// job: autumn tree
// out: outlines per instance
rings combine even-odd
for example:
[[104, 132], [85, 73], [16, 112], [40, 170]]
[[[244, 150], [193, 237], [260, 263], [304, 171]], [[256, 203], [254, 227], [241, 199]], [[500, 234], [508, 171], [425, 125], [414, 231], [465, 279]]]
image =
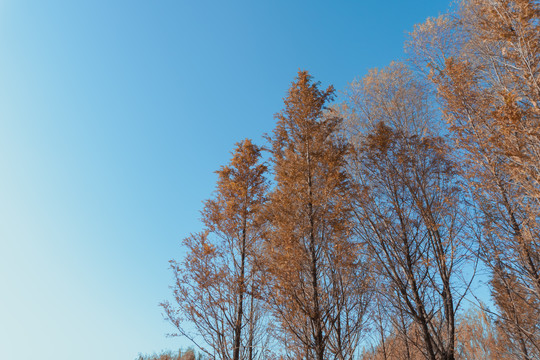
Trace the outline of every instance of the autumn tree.
[[401, 328], [394, 328], [385, 336], [384, 340], [375, 345], [370, 348], [365, 348], [360, 358], [363, 360], [424, 360], [426, 359], [421, 346], [417, 345], [421, 343], [421, 335], [416, 324], [413, 323], [405, 329]]
[[438, 128], [437, 119], [430, 103], [430, 93], [427, 85], [403, 64], [393, 62], [388, 68], [372, 71], [363, 79], [350, 85], [348, 98], [349, 118], [346, 130], [355, 146], [354, 156], [350, 156], [349, 171], [359, 190], [355, 197], [356, 233], [368, 246], [369, 253], [375, 262], [373, 270], [377, 277], [378, 299], [394, 310], [387, 312], [392, 320], [392, 343], [400, 342], [411, 356], [419, 348], [424, 358], [431, 359], [455, 359], [455, 334], [456, 312], [467, 287], [460, 277], [466, 256], [463, 245], [466, 238], [463, 228], [466, 218], [462, 208], [462, 193], [458, 186], [459, 176], [451, 149], [443, 138], [437, 135]]
[[369, 314], [371, 328], [373, 329], [370, 335], [369, 340], [364, 343], [363, 351], [360, 358], [364, 360], [404, 360], [425, 359], [417, 344], [421, 344], [422, 341], [417, 327], [403, 309], [393, 307], [391, 302], [385, 299], [385, 285], [381, 283], [382, 278], [378, 276], [378, 283], [375, 284], [375, 288], [378, 289], [375, 293], [375, 297], [372, 302], [371, 311]]
[[459, 196], [452, 179], [454, 175], [452, 163], [445, 155], [445, 147], [441, 139], [432, 137], [420, 138], [394, 130], [381, 123], [366, 139], [360, 151], [362, 166], [361, 182], [363, 190], [358, 199], [358, 232], [370, 246], [372, 255], [377, 258], [380, 275], [388, 279], [386, 296], [396, 309], [405, 311], [418, 326], [423, 340], [424, 354], [427, 359], [454, 359], [455, 337], [455, 314], [461, 294], [457, 294], [453, 280], [458, 265], [460, 217], [457, 205]]
[[[516, 358], [509, 349], [504, 338], [506, 334], [505, 330], [499, 327], [485, 309], [481, 308], [470, 308], [458, 316], [456, 322], [456, 347], [455, 358], [461, 360], [510, 360]], [[362, 360], [423, 360], [426, 358], [418, 347], [407, 344], [407, 340], [419, 336], [418, 327], [414, 325], [407, 328], [408, 333], [406, 337], [400, 335], [402, 329], [393, 329], [384, 341], [371, 348], [364, 351], [362, 355]]]
[[180, 350], [177, 352], [173, 352], [169, 351], [158, 354], [148, 355], [140, 355], [134, 360], [203, 360], [201, 353], [197, 356], [192, 349], [189, 349], [185, 351]]
[[346, 131], [350, 142], [357, 144], [362, 135], [382, 122], [395, 129], [400, 129], [412, 135], [422, 135], [428, 133], [437, 133], [441, 127], [436, 120], [432, 92], [426, 81], [416, 75], [405, 63], [393, 62], [389, 66], [379, 69], [370, 69], [367, 75], [360, 79], [352, 82], [345, 92], [344, 104], [340, 110], [342, 114], [346, 119]]
[[[212, 358], [227, 360], [265, 358], [267, 354], [255, 349], [256, 343], [263, 341], [265, 334], [253, 335], [263, 327], [261, 315], [259, 282], [261, 278], [254, 265], [254, 255], [261, 242], [261, 210], [264, 205], [267, 186], [265, 178], [266, 166], [260, 162], [261, 150], [249, 140], [244, 140], [236, 145], [230, 164], [217, 171], [219, 177], [215, 196], [206, 202], [202, 214], [202, 220], [205, 226], [204, 231], [192, 235], [186, 238], [183, 243], [187, 248], [187, 254], [182, 262], [170, 261], [176, 280], [174, 288], [176, 306], [166, 302], [163, 306], [167, 319], [178, 328], [178, 334], [187, 337]], [[187, 321], [197, 330], [196, 335], [188, 330]], [[205, 344], [199, 343], [199, 335]]]
[[457, 336], [457, 358], [465, 360], [480, 360], [489, 359], [506, 360], [515, 359], [515, 357], [508, 348], [504, 338], [506, 334], [504, 329], [498, 326], [483, 306], [479, 308], [472, 308], [458, 317]]
[[351, 185], [345, 171], [346, 155], [351, 148], [339, 134], [341, 119], [329, 110], [325, 113], [326, 106], [334, 98], [334, 88], [330, 87], [323, 91], [306, 71], [300, 71], [291, 86], [285, 99], [283, 111], [276, 115], [277, 125], [269, 140], [275, 176], [275, 187], [270, 195], [266, 211], [268, 222], [268, 231], [266, 235], [265, 260], [270, 279], [269, 302], [274, 314], [280, 323], [283, 336], [290, 355], [296, 358], [324, 360], [333, 357], [337, 359], [351, 359], [359, 343], [366, 303], [366, 275], [358, 256], [358, 245], [351, 239], [352, 213], [350, 203]]
[[[456, 13], [426, 22], [413, 33], [410, 47], [415, 55], [420, 55], [431, 70], [431, 77], [436, 86], [445, 117], [462, 152], [468, 181], [467, 186], [471, 191], [481, 215], [479, 221], [483, 231], [480, 241], [481, 255], [492, 274], [492, 293], [499, 310], [499, 324], [508, 330], [509, 347], [513, 347], [517, 358], [530, 359], [539, 357], [540, 321], [540, 196], [539, 170], [540, 158], [540, 110], [538, 102], [540, 98], [540, 3], [530, 0], [469, 0], [463, 2]], [[433, 43], [443, 44], [442, 41], [426, 41], [434, 38], [443, 39], [448, 34], [457, 34], [457, 41], [443, 51], [433, 51]], [[424, 55], [436, 53], [443, 55], [436, 57]]]

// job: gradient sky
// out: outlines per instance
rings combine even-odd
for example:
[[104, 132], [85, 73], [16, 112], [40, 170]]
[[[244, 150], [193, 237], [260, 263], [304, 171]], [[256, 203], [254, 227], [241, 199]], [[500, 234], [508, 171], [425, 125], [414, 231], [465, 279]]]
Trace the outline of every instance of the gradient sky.
[[150, 353], [188, 345], [182, 339], [164, 337], [175, 330], [163, 320], [158, 303], [171, 297], [172, 275], [168, 268], [168, 259], [182, 257], [181, 238], [202, 228], [198, 220], [203, 200], [211, 195], [216, 179], [213, 171], [228, 161], [234, 143], [248, 137], [261, 144], [263, 133], [273, 130], [273, 114], [281, 110], [283, 96], [299, 69], [306, 69], [325, 86], [333, 83], [338, 90], [367, 73], [368, 68], [385, 66], [403, 56], [403, 40], [414, 24], [446, 10], [449, 0], [265, 1], [203, 1], [0, 0], [0, 359], [134, 359], [138, 353]]

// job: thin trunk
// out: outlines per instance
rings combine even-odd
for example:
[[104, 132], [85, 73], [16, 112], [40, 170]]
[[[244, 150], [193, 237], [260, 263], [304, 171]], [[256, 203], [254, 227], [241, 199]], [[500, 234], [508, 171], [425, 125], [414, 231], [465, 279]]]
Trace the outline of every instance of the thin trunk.
[[[436, 357], [432, 339], [429, 329], [427, 317], [423, 302], [420, 296], [414, 275], [413, 267], [409, 249], [407, 248], [406, 258], [407, 266], [407, 274], [413, 293], [414, 300], [417, 310], [417, 315], [416, 319], [421, 327], [424, 340], [428, 354], [430, 360], [437, 360]], [[408, 244], [406, 243], [406, 244], [408, 248]]]
[[501, 278], [503, 285], [504, 283], [504, 288], [508, 297], [510, 301], [511, 307], [510, 311], [512, 315], [513, 319], [512, 319], [516, 327], [519, 346], [521, 351], [523, 355], [523, 360], [531, 360], [529, 356], [525, 340], [523, 335], [519, 317], [514, 301], [514, 297], [512, 292], [509, 287], [509, 285], [504, 278], [504, 273], [502, 269], [499, 269], [501, 273]]
[[521, 227], [516, 218], [515, 213], [509, 201], [507, 193], [499, 181], [497, 184], [502, 193], [505, 207], [510, 217], [511, 223], [512, 228], [514, 232], [514, 236], [518, 239], [522, 252], [521, 256], [525, 257], [526, 262], [529, 268], [528, 270], [525, 264], [525, 269], [531, 276], [534, 280], [534, 284], [536, 289], [537, 296], [540, 296], [540, 274], [532, 258], [529, 246], [527, 246]]
[[455, 317], [451, 292], [449, 280], [445, 278], [443, 286], [443, 291], [442, 296], [444, 300], [445, 314], [447, 325], [447, 332], [448, 340], [445, 351], [445, 358], [448, 360], [455, 360]]
[[441, 279], [443, 284], [442, 297], [444, 304], [445, 314], [445, 319], [447, 327], [447, 342], [444, 350], [444, 360], [455, 360], [455, 316], [452, 293], [450, 283], [450, 275], [445, 260], [445, 254], [442, 245], [442, 240], [438, 230], [433, 234], [435, 242], [434, 246], [437, 250], [436, 254], [439, 265]]
[[315, 349], [317, 360], [324, 360], [324, 351], [322, 321], [319, 300], [318, 275], [317, 257], [315, 241], [315, 229], [313, 209], [312, 198], [313, 200], [311, 170], [311, 155], [308, 143], [307, 155], [308, 167], [308, 192], [309, 200], [308, 205], [310, 228], [309, 248], [311, 259], [311, 276], [313, 292], [313, 304], [314, 310], [312, 320], [315, 332]]
[[379, 328], [381, 339], [381, 343], [383, 354], [383, 359], [386, 360], [387, 360], [388, 357], [387, 356], [385, 339], [384, 330], [382, 323], [382, 317], [380, 311], [380, 306], [378, 303], [379, 321]]
[[[411, 357], [410, 348], [408, 336], [406, 336], [408, 335], [404, 336], [404, 340], [405, 344], [407, 360], [411, 360]], [[407, 329], [405, 325], [405, 322], [402, 308], [399, 308], [400, 314], [401, 325], [404, 333], [406, 333]]]
[[239, 300], [237, 316], [234, 332], [233, 359], [234, 360], [239, 360], [240, 344], [241, 331], [242, 327], [243, 307], [243, 302], [245, 282], [244, 275], [245, 277], [245, 266], [246, 244], [246, 216], [244, 216], [243, 222], [242, 237], [241, 260], [240, 269], [239, 292]]
[[252, 282], [252, 287], [250, 301], [250, 307], [249, 334], [249, 338], [248, 342], [249, 350], [248, 360], [253, 360], [253, 354], [254, 348], [253, 350], [254, 336], [254, 310], [253, 306], [254, 301], [253, 290], [253, 284]]

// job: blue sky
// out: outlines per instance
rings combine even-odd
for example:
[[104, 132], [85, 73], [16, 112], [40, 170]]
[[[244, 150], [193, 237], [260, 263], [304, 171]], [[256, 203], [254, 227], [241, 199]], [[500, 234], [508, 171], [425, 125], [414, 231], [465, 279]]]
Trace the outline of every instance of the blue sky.
[[62, 1], [0, 0], [0, 359], [134, 359], [138, 353], [150, 353], [188, 345], [181, 339], [164, 337], [175, 329], [163, 321], [158, 303], [170, 297], [171, 276], [167, 260], [182, 257], [181, 238], [200, 229], [198, 220], [202, 202], [211, 195], [217, 176], [212, 172], [228, 161], [234, 143], [248, 136], [261, 144], [263, 133], [273, 130], [273, 115], [282, 108], [282, 98], [299, 69], [307, 69], [325, 86], [333, 83], [338, 90], [373, 67], [382, 67], [403, 56], [402, 46], [406, 32], [429, 16], [445, 11], [450, 1], [419, 0], [355, 1], [100, 1]]

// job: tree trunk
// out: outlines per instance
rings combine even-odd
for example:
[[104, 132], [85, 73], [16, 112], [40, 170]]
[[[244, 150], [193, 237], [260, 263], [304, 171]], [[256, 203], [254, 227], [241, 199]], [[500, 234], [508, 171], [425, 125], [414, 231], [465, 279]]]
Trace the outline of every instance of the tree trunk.
[[243, 302], [245, 282], [245, 270], [246, 236], [246, 216], [244, 216], [244, 222], [242, 232], [242, 237], [241, 260], [240, 268], [239, 291], [239, 299], [237, 315], [234, 331], [233, 358], [233, 360], [239, 360], [240, 345], [242, 324], [243, 310]]

